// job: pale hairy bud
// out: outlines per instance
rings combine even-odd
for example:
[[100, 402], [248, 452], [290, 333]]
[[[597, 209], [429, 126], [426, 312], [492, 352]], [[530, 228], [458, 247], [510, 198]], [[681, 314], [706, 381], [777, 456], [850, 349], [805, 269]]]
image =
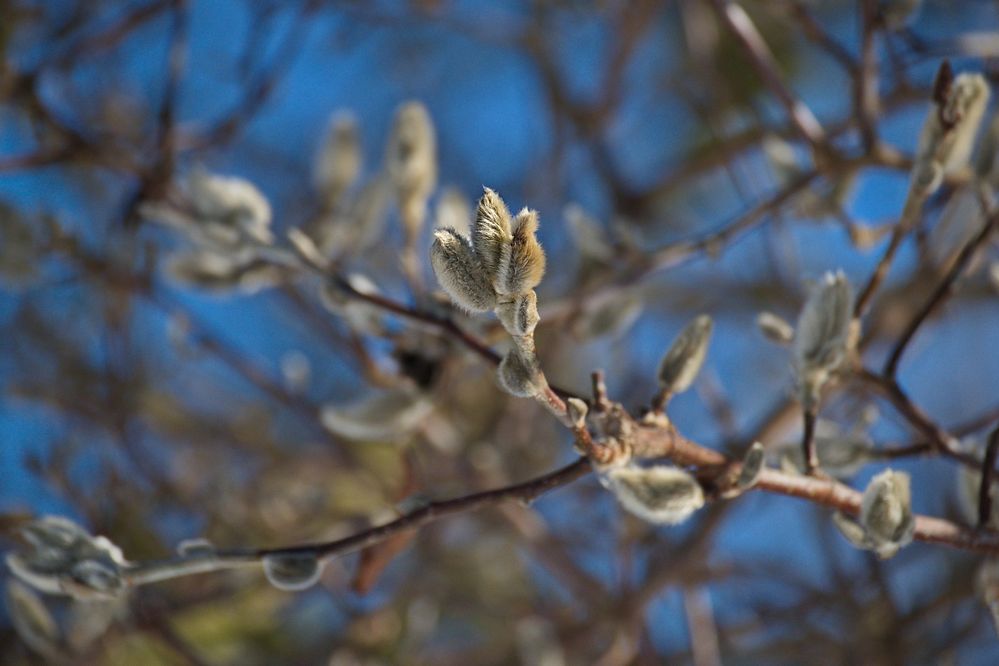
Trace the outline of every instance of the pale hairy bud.
[[775, 314], [767, 311], [759, 313], [756, 322], [758, 327], [763, 335], [769, 340], [777, 344], [784, 345], [790, 344], [794, 337], [794, 329], [792, 325], [782, 318]]
[[508, 393], [517, 397], [533, 397], [539, 394], [544, 388], [543, 381], [536, 355], [516, 345], [508, 351], [497, 368], [497, 377], [502, 388]]
[[884, 558], [893, 556], [898, 549], [912, 541], [914, 532], [914, 519], [911, 509], [910, 479], [908, 474], [888, 469], [872, 479], [863, 493], [861, 506], [860, 521], [879, 556]]
[[535, 291], [531, 290], [516, 296], [511, 300], [500, 302], [495, 309], [497, 316], [504, 327], [511, 335], [516, 336], [532, 335], [540, 319], [537, 307], [537, 297]]
[[680, 332], [660, 362], [658, 372], [658, 379], [663, 389], [671, 394], [676, 394], [687, 390], [693, 382], [701, 368], [705, 359], [713, 327], [712, 318], [707, 315], [700, 315], [688, 323]]
[[703, 506], [705, 501], [702, 487], [692, 475], [676, 467], [661, 465], [650, 467], [628, 465], [607, 470], [606, 483], [623, 507], [640, 518], [656, 524], [676, 525], [682, 522]]
[[614, 249], [608, 240], [604, 230], [597, 221], [593, 218], [578, 204], [570, 204], [564, 208], [564, 215], [570, 236], [577, 247], [583, 255], [602, 261], [610, 261], [614, 255]]
[[386, 168], [393, 185], [400, 208], [404, 225], [410, 237], [415, 237], [425, 218], [426, 203], [436, 183], [437, 173], [435, 131], [426, 107], [418, 102], [409, 102], [402, 105], [397, 112], [387, 149]]
[[340, 112], [332, 115], [321, 147], [316, 157], [314, 169], [314, 183], [316, 188], [327, 206], [333, 205], [356, 180], [360, 174], [362, 162], [361, 148], [355, 119], [351, 113]]
[[204, 225], [218, 227], [219, 238], [225, 235], [225, 230], [241, 232], [261, 243], [269, 243], [273, 240], [270, 228], [272, 214], [269, 203], [262, 193], [249, 181], [235, 177], [228, 177], [211, 174], [202, 168], [195, 168], [189, 173], [187, 181], [187, 192], [196, 217], [196, 221]]
[[299, 229], [293, 228], [287, 232], [288, 240], [294, 248], [304, 260], [313, 266], [322, 269], [328, 267], [329, 261], [322, 253], [314, 241], [306, 233]]
[[736, 482], [737, 487], [741, 489], [748, 489], [755, 485], [761, 474], [764, 466], [765, 453], [763, 445], [759, 442], [754, 442], [743, 457], [742, 463], [742, 467]]
[[501, 294], [519, 294], [531, 290], [539, 284], [545, 272], [546, 260], [544, 252], [536, 238], [538, 223], [537, 211], [526, 209], [521, 210], [513, 221], [509, 261], [501, 263], [494, 279], [495, 290]]
[[566, 404], [569, 418], [575, 428], [584, 428], [586, 419], [588, 414], [588, 406], [583, 400], [574, 397], [567, 399]]
[[945, 174], [964, 167], [968, 163], [978, 130], [990, 97], [990, 90], [986, 79], [978, 73], [962, 73], [953, 79], [946, 92], [946, 97], [932, 106], [922, 129], [914, 169], [929, 163], [938, 163]]
[[853, 291], [844, 274], [840, 271], [835, 273], [827, 272], [819, 282], [811, 287], [809, 296], [798, 319], [793, 342], [793, 361], [797, 376], [802, 403], [809, 408], [817, 403], [822, 388], [834, 372], [846, 358], [851, 338], [851, 325], [853, 305]]
[[435, 231], [431, 252], [431, 264], [439, 282], [456, 304], [470, 312], [484, 312], [496, 307], [496, 294], [469, 241], [453, 229], [448, 228]]
[[315, 584], [320, 578], [323, 568], [322, 563], [316, 556], [309, 554], [283, 554], [266, 556], [263, 560], [263, 566], [266, 578], [275, 587], [284, 591], [299, 591], [307, 589]]
[[474, 250], [491, 281], [495, 282], [496, 277], [501, 271], [505, 272], [510, 260], [513, 236], [511, 216], [505, 204], [498, 194], [486, 187], [478, 203], [471, 239]]

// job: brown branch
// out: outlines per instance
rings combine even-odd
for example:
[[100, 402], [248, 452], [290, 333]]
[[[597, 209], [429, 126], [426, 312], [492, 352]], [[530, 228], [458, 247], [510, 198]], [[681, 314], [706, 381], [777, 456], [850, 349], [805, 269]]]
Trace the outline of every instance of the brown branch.
[[981, 482], [979, 490], [978, 521], [979, 528], [985, 528], [989, 523], [992, 516], [992, 496], [991, 491], [995, 474], [995, 464], [999, 448], [999, 425], [993, 431], [990, 437], [982, 465]]

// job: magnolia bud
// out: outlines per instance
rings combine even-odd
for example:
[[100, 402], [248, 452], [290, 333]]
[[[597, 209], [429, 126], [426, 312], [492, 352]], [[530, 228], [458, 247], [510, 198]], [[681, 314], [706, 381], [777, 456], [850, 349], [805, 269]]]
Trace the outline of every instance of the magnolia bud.
[[931, 108], [922, 129], [914, 168], [918, 169], [928, 163], [938, 163], [945, 174], [966, 166], [969, 159], [977, 132], [988, 103], [990, 92], [986, 79], [980, 74], [962, 73], [950, 81], [949, 67], [941, 71], [937, 84], [941, 96]]
[[512, 225], [512, 237], [509, 261], [501, 263], [494, 279], [494, 286], [500, 294], [520, 294], [531, 290], [539, 284], [545, 272], [546, 262], [544, 253], [535, 235], [538, 224], [537, 212], [525, 208], [519, 212]]
[[764, 446], [759, 442], [754, 442], [744, 456], [742, 463], [742, 467], [736, 482], [737, 487], [741, 489], [748, 489], [755, 485], [762, 472], [764, 463]]
[[507, 353], [499, 365], [497, 371], [498, 380], [503, 389], [510, 394], [519, 397], [534, 397], [544, 388], [536, 356], [532, 353], [517, 347], [513, 347]]
[[356, 122], [352, 115], [340, 112], [334, 115], [330, 120], [326, 135], [316, 159], [314, 169], [314, 180], [315, 186], [327, 205], [335, 204], [343, 193], [354, 183], [360, 173], [362, 157]]
[[891, 470], [886, 470], [872, 479], [863, 493], [860, 517], [860, 523], [880, 556], [884, 558], [893, 556], [898, 549], [912, 541], [914, 530], [914, 519], [911, 509], [910, 479], [908, 474]]
[[817, 404], [821, 388], [846, 357], [850, 341], [853, 300], [852, 288], [842, 272], [827, 272], [819, 283], [812, 288], [797, 323], [793, 343], [794, 365], [797, 375], [802, 401], [808, 408]]
[[440, 284], [455, 302], [461, 307], [471, 312], [483, 312], [496, 307], [496, 295], [468, 240], [452, 228], [436, 230], [434, 234], [435, 239], [431, 248], [431, 264]]
[[676, 525], [687, 519], [691, 514], [704, 505], [704, 496], [702, 488], [694, 477], [679, 468], [663, 465], [645, 468], [631, 465], [609, 469], [607, 479], [609, 487], [623, 507], [632, 513], [647, 521], [658, 524]]
[[490, 280], [495, 283], [495, 279], [501, 270], [505, 271], [510, 260], [511, 246], [513, 238], [511, 216], [505, 204], [498, 194], [487, 187], [478, 203], [472, 235], [472, 245]]
[[574, 398], [568, 398], [566, 402], [568, 415], [574, 427], [580, 429], [585, 427], [585, 423], [588, 413], [588, 406], [582, 399]]
[[415, 238], [425, 218], [426, 203], [436, 183], [437, 173], [435, 132], [426, 106], [418, 102], [408, 102], [400, 107], [396, 114], [391, 136], [388, 143], [386, 166], [399, 203], [402, 220], [409, 238]]
[[535, 291], [531, 290], [525, 293], [518, 295], [512, 300], [502, 302], [496, 306], [495, 311], [505, 329], [513, 336], [519, 336], [532, 335], [540, 319], [537, 307], [537, 297]]
[[714, 324], [708, 315], [700, 315], [686, 325], [676, 338], [660, 362], [658, 376], [662, 388], [672, 394], [680, 393], [688, 389], [696, 377], [704, 361]]
[[758, 314], [756, 322], [758, 327], [764, 336], [769, 340], [775, 343], [783, 345], [790, 344], [794, 337], [794, 328], [786, 321], [782, 318], [770, 312], [765, 311]]
[[263, 568], [268, 581], [277, 588], [284, 591], [299, 591], [307, 589], [319, 581], [322, 571], [322, 564], [316, 556], [309, 554], [283, 554], [266, 556], [263, 560]]

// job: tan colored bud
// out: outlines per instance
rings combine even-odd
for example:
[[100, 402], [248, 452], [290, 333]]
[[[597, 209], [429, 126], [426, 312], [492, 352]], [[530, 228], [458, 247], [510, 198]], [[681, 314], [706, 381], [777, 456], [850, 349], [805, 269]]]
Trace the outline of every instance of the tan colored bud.
[[472, 235], [472, 245], [490, 279], [494, 281], [501, 270], [505, 271], [510, 260], [511, 246], [513, 238], [511, 216], [505, 204], [498, 194], [486, 187], [478, 203]]
[[658, 376], [662, 388], [672, 394], [680, 393], [688, 389], [696, 377], [704, 361], [713, 328], [712, 319], [707, 315], [700, 315], [686, 325], [674, 341], [660, 362]]
[[498, 366], [497, 375], [500, 385], [507, 393], [519, 397], [535, 397], [544, 387], [537, 359], [535, 355], [518, 347], [513, 347], [506, 355]]
[[566, 402], [568, 415], [575, 428], [584, 428], [586, 419], [588, 414], [588, 406], [582, 399], [574, 398], [568, 398]]
[[546, 262], [545, 254], [535, 236], [538, 224], [538, 212], [524, 208], [513, 221], [513, 235], [509, 262], [496, 274], [495, 286], [498, 293], [505, 294], [519, 294], [531, 290], [539, 284], [545, 272]]
[[794, 329], [792, 325], [777, 315], [767, 311], [763, 311], [757, 317], [757, 325], [763, 335], [769, 340], [777, 344], [785, 345], [790, 344], [794, 336]]
[[344, 192], [356, 181], [361, 169], [362, 157], [356, 122], [352, 114], [341, 112], [336, 114], [330, 119], [328, 128], [320, 150], [316, 157], [313, 176], [316, 189], [322, 197], [326, 205], [334, 205]]
[[862, 495], [860, 522], [878, 555], [883, 558], [892, 557], [898, 549], [912, 541], [914, 532], [914, 519], [911, 509], [910, 479], [908, 474], [888, 469], [872, 479]]
[[502, 302], [496, 306], [495, 311], [505, 329], [513, 336], [519, 336], [532, 335], [540, 319], [537, 307], [537, 297], [535, 291], [531, 290], [525, 293], [518, 295], [511, 300]]
[[397, 112], [388, 145], [386, 159], [386, 168], [395, 190], [400, 209], [402, 220], [409, 238], [415, 238], [426, 216], [426, 203], [436, 183], [437, 173], [435, 131], [429, 114], [425, 106], [418, 102], [409, 102], [402, 105]]
[[439, 282], [456, 304], [470, 312], [484, 312], [496, 307], [496, 294], [474, 253], [471, 245], [468, 240], [452, 228], [436, 230], [431, 250], [431, 264]]
[[647, 468], [631, 465], [611, 469], [607, 473], [607, 484], [623, 507], [644, 520], [658, 524], [676, 525], [682, 522], [705, 504], [703, 489], [694, 477], [679, 468], [662, 465]]

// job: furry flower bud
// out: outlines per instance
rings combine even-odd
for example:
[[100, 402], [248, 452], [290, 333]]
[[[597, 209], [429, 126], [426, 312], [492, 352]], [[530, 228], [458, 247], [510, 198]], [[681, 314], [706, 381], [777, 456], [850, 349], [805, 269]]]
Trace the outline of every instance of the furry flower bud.
[[713, 327], [712, 319], [707, 315], [700, 315], [687, 324], [678, 335], [659, 363], [658, 377], [662, 388], [672, 394], [680, 393], [688, 389], [696, 377], [705, 359]]
[[628, 465], [611, 469], [607, 472], [606, 483], [624, 508], [646, 521], [658, 524], [675, 525], [682, 522], [704, 505], [704, 496], [702, 488], [695, 478], [681, 469], [665, 465], [646, 467]]
[[513, 347], [502, 360], [497, 369], [497, 375], [500, 385], [507, 393], [519, 397], [534, 397], [544, 388], [536, 355], [519, 347]]
[[879, 556], [883, 558], [891, 557], [903, 546], [912, 541], [914, 533], [914, 519], [911, 509], [910, 479], [908, 474], [891, 470], [886, 470], [872, 479], [863, 493], [860, 517], [860, 522]]
[[190, 172], [187, 181], [187, 189], [196, 219], [206, 234], [218, 240], [238, 242], [238, 233], [244, 233], [260, 243], [269, 243], [273, 240], [270, 228], [272, 213], [267, 198], [251, 183], [241, 178], [227, 177], [211, 174], [202, 168], [196, 168]]
[[478, 202], [471, 240], [474, 250], [490, 280], [494, 282], [500, 271], [505, 271], [510, 261], [511, 248], [513, 237], [511, 216], [504, 202], [495, 191], [485, 188], [482, 196]]
[[437, 173], [435, 131], [426, 106], [418, 102], [409, 102], [402, 105], [397, 112], [387, 149], [386, 168], [396, 193], [404, 226], [409, 237], [414, 238], [424, 222], [427, 201], [436, 183]]
[[851, 339], [851, 324], [853, 305], [853, 291], [843, 272], [834, 273], [828, 271], [819, 282], [813, 286], [798, 320], [793, 343], [793, 360], [803, 404], [810, 408], [817, 403], [822, 388], [832, 374], [846, 358]]
[[362, 160], [356, 121], [351, 114], [342, 112], [334, 115], [330, 120], [326, 135], [316, 159], [314, 169], [314, 179], [315, 187], [322, 197], [326, 206], [333, 206], [347, 189], [355, 182], [360, 172]]
[[525, 293], [517, 295], [511, 300], [501, 302], [496, 306], [495, 311], [504, 328], [513, 336], [519, 336], [532, 335], [540, 319], [537, 307], [537, 297], [535, 291], [531, 290]]
[[984, 77], [980, 74], [963, 73], [950, 80], [949, 67], [942, 69], [937, 81], [938, 94], [935, 105], [931, 108], [921, 132], [915, 167], [928, 163], [937, 162], [945, 174], [964, 167], [969, 159], [980, 124], [988, 104], [990, 89]]
[[794, 327], [778, 315], [767, 311], [759, 313], [756, 322], [758, 327], [763, 335], [769, 340], [777, 344], [783, 345], [790, 344], [794, 337]]
[[308, 554], [268, 555], [263, 559], [263, 567], [267, 580], [278, 589], [285, 591], [301, 591], [313, 586], [320, 578], [322, 571], [322, 564], [316, 556]]
[[496, 295], [487, 276], [467, 239], [452, 228], [437, 230], [434, 234], [434, 241], [431, 248], [431, 264], [439, 282], [456, 304], [470, 312], [484, 312], [496, 307]]
[[509, 260], [501, 265], [494, 280], [496, 291], [501, 294], [521, 294], [531, 290], [539, 284], [544, 274], [546, 266], [545, 254], [536, 237], [538, 222], [537, 212], [525, 208], [518, 213], [512, 224], [512, 239], [510, 245]]

